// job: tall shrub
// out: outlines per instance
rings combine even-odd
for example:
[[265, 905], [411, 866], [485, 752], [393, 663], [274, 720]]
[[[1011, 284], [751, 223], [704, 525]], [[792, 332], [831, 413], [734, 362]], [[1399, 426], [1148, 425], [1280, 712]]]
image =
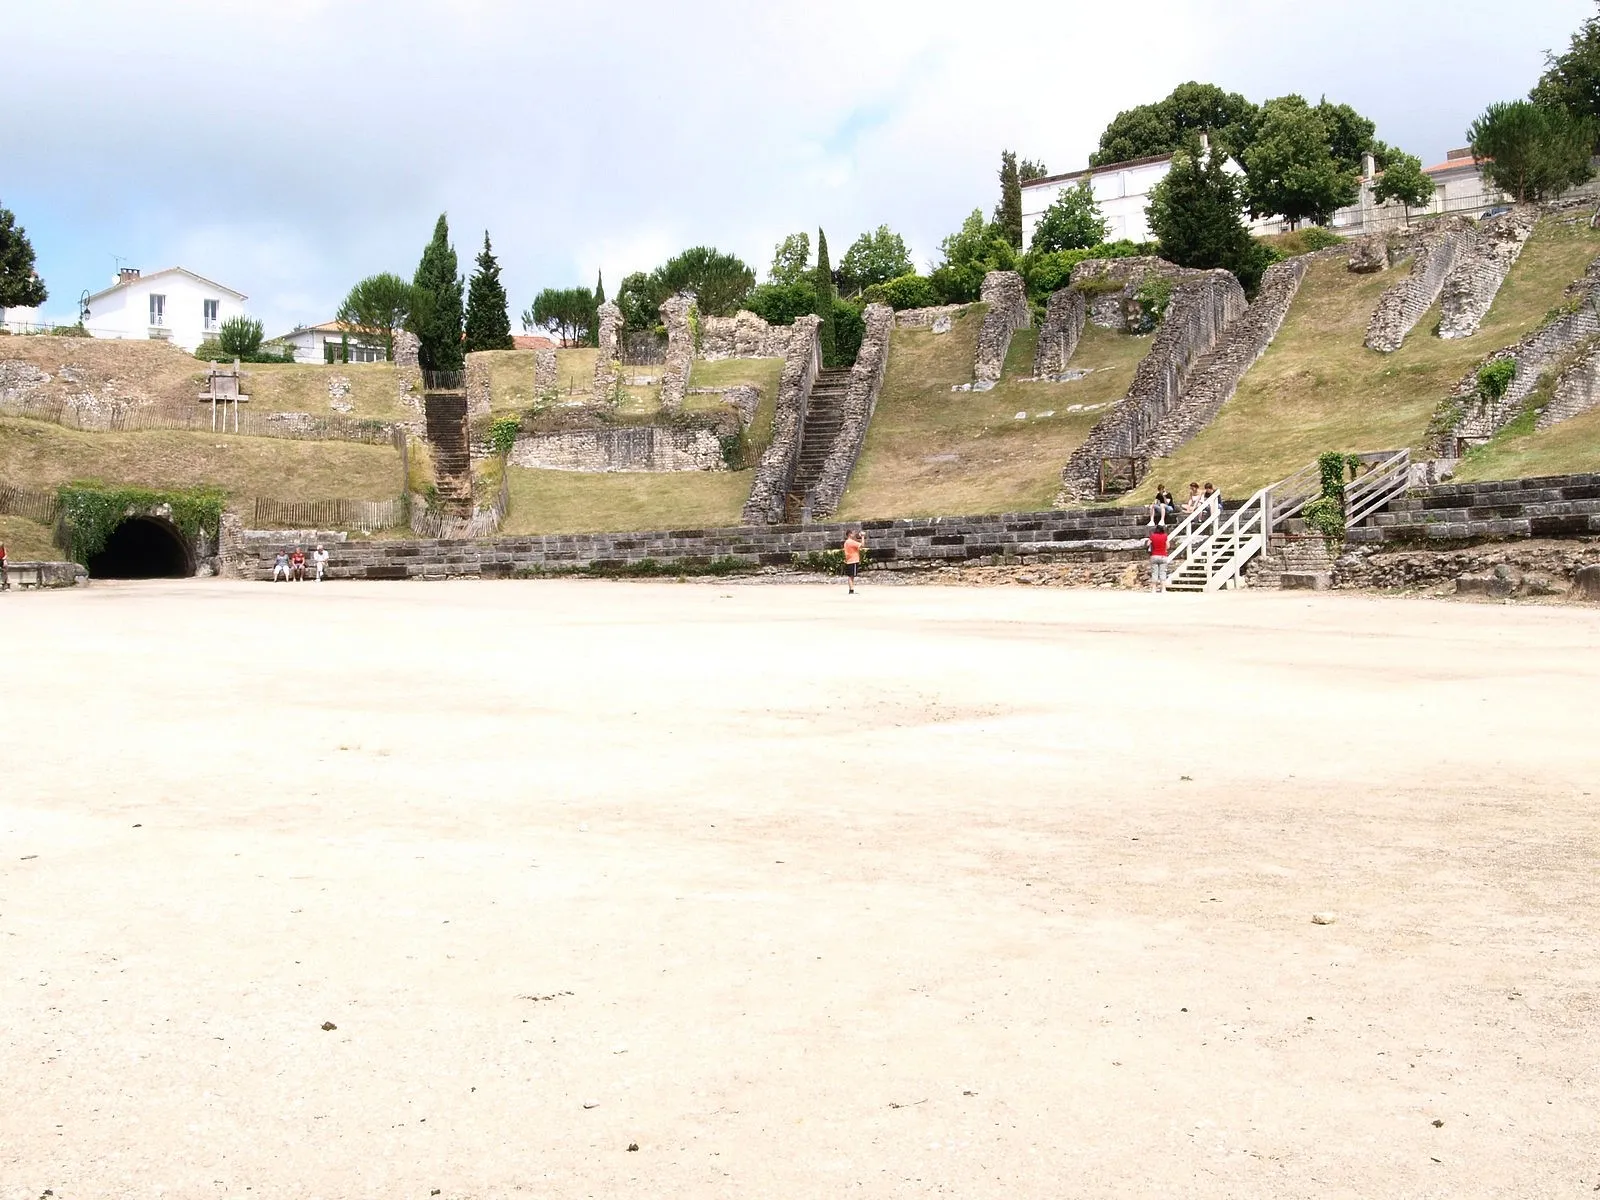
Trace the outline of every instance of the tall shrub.
[[1003, 237], [1013, 250], [1021, 251], [1023, 243], [1023, 226], [1020, 177], [1015, 151], [1002, 151], [1002, 160], [999, 176], [1001, 189], [999, 202], [995, 211], [995, 223]]
[[816, 313], [820, 318], [819, 339], [822, 359], [825, 366], [833, 366], [835, 357], [834, 290], [825, 233], [819, 228], [817, 261], [813, 276], [813, 286], [816, 296]]
[[419, 338], [419, 363], [425, 369], [439, 371], [460, 371], [464, 364], [463, 335], [463, 282], [458, 272], [458, 257], [449, 242], [449, 232], [446, 214], [440, 214], [432, 239], [424, 250], [413, 280], [412, 332]]
[[465, 317], [465, 352], [513, 349], [506, 291], [500, 280], [500, 268], [492, 252], [489, 235], [486, 230], [483, 248], [476, 260], [476, 270], [470, 282]]

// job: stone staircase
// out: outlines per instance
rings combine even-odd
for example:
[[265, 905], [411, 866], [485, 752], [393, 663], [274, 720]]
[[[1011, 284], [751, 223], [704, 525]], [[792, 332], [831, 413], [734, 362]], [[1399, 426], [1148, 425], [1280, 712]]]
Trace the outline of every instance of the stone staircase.
[[427, 436], [438, 493], [444, 510], [450, 515], [469, 517], [474, 513], [467, 397], [463, 394], [445, 393], [427, 393], [424, 398]]
[[835, 444], [842, 422], [844, 405], [852, 375], [849, 368], [819, 370], [813, 384], [803, 420], [802, 437], [795, 473], [785, 498], [785, 524], [799, 524], [808, 518], [807, 501]]

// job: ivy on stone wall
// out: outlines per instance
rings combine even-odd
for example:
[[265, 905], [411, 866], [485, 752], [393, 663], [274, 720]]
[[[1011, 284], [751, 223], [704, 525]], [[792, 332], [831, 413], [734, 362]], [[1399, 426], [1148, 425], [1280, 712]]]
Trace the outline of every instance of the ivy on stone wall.
[[220, 489], [203, 487], [191, 489], [156, 490], [128, 487], [110, 488], [91, 483], [74, 483], [58, 488], [58, 519], [65, 534], [65, 548], [75, 562], [86, 566], [90, 558], [102, 552], [116, 527], [131, 516], [165, 516], [191, 543], [203, 533], [216, 538], [226, 497]]

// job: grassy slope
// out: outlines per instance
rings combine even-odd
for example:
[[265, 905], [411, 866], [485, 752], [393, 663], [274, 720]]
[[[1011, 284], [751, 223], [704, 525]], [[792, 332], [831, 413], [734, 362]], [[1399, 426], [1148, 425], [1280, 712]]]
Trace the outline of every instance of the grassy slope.
[[0, 542], [6, 546], [9, 558], [14, 561], [62, 561], [66, 555], [52, 544], [52, 531], [50, 527], [20, 517], [10, 516], [0, 516]]
[[[532, 386], [536, 351], [488, 351], [492, 408], [496, 410], [514, 410], [528, 408], [535, 399]], [[557, 350], [558, 391], [560, 400], [587, 401], [591, 398], [597, 350], [590, 347]], [[624, 407], [627, 412], [653, 411], [659, 404], [659, 383], [649, 386], [625, 386], [629, 398]], [[660, 376], [663, 368], [659, 365], [650, 367], [624, 367], [624, 376], [645, 375]]]
[[328, 382], [336, 377], [347, 380], [352, 388], [343, 401], [354, 405], [348, 416], [394, 420], [415, 417], [416, 411], [398, 403], [396, 369], [392, 363], [357, 363], [336, 365], [298, 364], [246, 364], [244, 389], [251, 398], [249, 407], [264, 412], [290, 411], [337, 416], [329, 404]]
[[316, 442], [169, 431], [126, 433], [81, 432], [46, 423], [5, 417], [0, 418], [0, 482], [45, 491], [67, 482], [90, 479], [158, 487], [216, 484], [237, 498], [256, 497], [305, 500], [337, 498], [382, 499], [398, 494], [398, 457], [392, 448], [333, 442]]
[[1521, 478], [1538, 476], [1600, 471], [1600, 409], [1593, 409], [1540, 432], [1518, 433], [1510, 432], [1469, 453], [1454, 477], [1462, 481]]
[[970, 381], [981, 311], [974, 309], [958, 319], [948, 334], [936, 335], [926, 330], [896, 330], [892, 336], [888, 373], [859, 463], [839, 510], [842, 519], [1048, 509], [1058, 485], [1061, 466], [1105, 410], [1067, 412], [1070, 405], [1106, 405], [1122, 397], [1151, 340], [1087, 327], [1072, 366], [1097, 368], [1082, 380], [1059, 384], [1022, 382], [1030, 372], [1037, 333], [1027, 330], [1015, 336], [1000, 384], [987, 393], [951, 392], [952, 384]]
[[750, 490], [751, 472], [604, 473], [592, 474], [511, 468], [511, 510], [504, 528], [506, 533], [556, 533], [643, 530], [736, 525]]
[[[1167, 460], [1158, 461], [1136, 497], [1145, 500], [1162, 480], [1175, 492], [1190, 480], [1214, 480], [1229, 497], [1240, 497], [1299, 468], [1324, 450], [1361, 451], [1420, 446], [1434, 409], [1476, 361], [1537, 327], [1565, 289], [1600, 251], [1600, 231], [1560, 229], [1546, 221], [1530, 239], [1477, 335], [1449, 342], [1433, 336], [1438, 309], [1426, 314], [1397, 353], [1384, 356], [1363, 347], [1366, 325], [1383, 289], [1401, 277], [1394, 271], [1371, 276], [1352, 275], [1338, 259], [1314, 263], [1277, 339], [1212, 425]], [[1572, 434], [1546, 457], [1563, 471], [1600, 457], [1593, 443], [1585, 450], [1582, 434]], [[1500, 474], [1522, 472], [1509, 457], [1499, 467], [1486, 460], [1482, 468]]]
[[[743, 384], [754, 385], [760, 389], [760, 402], [749, 429], [749, 461], [756, 461], [771, 441], [776, 400], [784, 361], [779, 358], [760, 359], [732, 359], [709, 362], [697, 361], [693, 364], [689, 386], [726, 388]], [[710, 395], [687, 395], [684, 401], [685, 411], [706, 411], [723, 404], [719, 397]]]

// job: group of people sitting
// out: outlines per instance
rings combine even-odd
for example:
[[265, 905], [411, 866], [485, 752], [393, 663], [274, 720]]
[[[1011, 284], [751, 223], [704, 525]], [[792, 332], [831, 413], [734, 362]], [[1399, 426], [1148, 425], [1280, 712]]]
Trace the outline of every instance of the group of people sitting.
[[[292, 553], [281, 551], [277, 554], [273, 570], [273, 581], [304, 581], [307, 577], [307, 556], [301, 547], [296, 546]], [[313, 568], [315, 581], [322, 582], [329, 554], [322, 546], [317, 546], [310, 560]]]
[[[1220, 491], [1208, 480], [1203, 485], [1197, 482], [1189, 483], [1189, 495], [1181, 510], [1182, 514], [1186, 517], [1209, 510], [1218, 521], [1222, 516], [1222, 496]], [[1171, 522], [1176, 523], [1179, 518], [1179, 510], [1172, 495], [1162, 484], [1158, 484], [1155, 497], [1149, 508], [1149, 527], [1163, 529]]]

